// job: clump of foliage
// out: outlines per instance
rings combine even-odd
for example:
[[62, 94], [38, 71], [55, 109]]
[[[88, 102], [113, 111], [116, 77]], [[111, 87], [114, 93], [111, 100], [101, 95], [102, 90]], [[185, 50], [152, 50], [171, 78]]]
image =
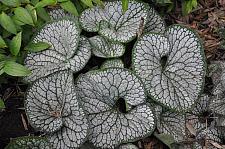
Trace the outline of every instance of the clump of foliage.
[[[31, 40], [25, 43], [26, 57], [24, 63], [31, 73], [24, 78], [30, 85], [26, 95], [25, 104], [26, 113], [30, 124], [46, 138], [53, 148], [71, 148], [86, 147], [114, 148], [124, 143], [131, 142], [152, 134], [159, 138], [169, 137], [175, 144], [186, 139], [186, 129], [196, 137], [198, 133], [194, 133], [195, 125], [187, 125], [186, 114], [196, 105], [204, 105], [204, 102], [198, 102], [203, 88], [206, 68], [204, 53], [200, 40], [196, 33], [185, 26], [177, 25], [166, 27], [164, 21], [156, 11], [146, 3], [130, 0], [126, 7], [122, 1], [105, 2], [93, 1], [100, 5], [94, 6], [91, 1], [86, 1], [89, 8], [82, 11], [80, 16], [76, 17], [75, 9], [62, 4], [69, 1], [57, 1], [64, 11], [56, 6], [47, 12], [48, 20], [42, 21], [41, 26]], [[105, 61], [91, 68], [86, 67], [91, 60], [100, 58]], [[47, 5], [45, 0], [35, 3], [32, 10], [36, 10], [36, 5], [41, 8]], [[132, 62], [127, 66], [123, 58], [129, 56]], [[199, 111], [190, 113], [199, 118]]]
[[30, 40], [34, 33], [46, 22], [52, 20], [48, 13], [48, 10], [54, 7], [60, 7], [74, 16], [78, 16], [81, 11], [85, 8], [89, 7], [93, 7], [93, 4], [102, 4], [102, 1], [98, 0], [84, 0], [76, 1], [75, 3], [70, 0], [1, 0], [0, 3], [0, 77], [4, 79], [7, 75], [12, 76], [27, 76], [32, 73], [28, 68], [23, 65], [23, 61], [27, 52], [35, 52], [39, 51], [44, 50], [50, 47], [48, 43], [40, 41], [35, 43], [34, 42], [30, 43]]

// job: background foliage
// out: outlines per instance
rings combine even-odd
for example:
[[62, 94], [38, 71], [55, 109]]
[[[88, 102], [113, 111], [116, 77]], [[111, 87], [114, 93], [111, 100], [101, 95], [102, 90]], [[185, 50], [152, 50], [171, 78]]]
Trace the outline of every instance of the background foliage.
[[[67, 0], [6, 0], [0, 0], [0, 63], [0, 77], [5, 77], [6, 75], [15, 76], [25, 76], [30, 74], [30, 72], [27, 68], [22, 65], [24, 60], [24, 56], [25, 56], [28, 48], [31, 52], [35, 52], [43, 50], [50, 47], [48, 44], [43, 42], [35, 44], [29, 42], [32, 37], [33, 33], [42, 25], [46, 22], [50, 20], [47, 11], [53, 7], [60, 7], [73, 14], [77, 16], [87, 7], [92, 7], [97, 4], [97, 5], [104, 6], [103, 2], [100, 0], [73, 0], [75, 1]], [[187, 14], [194, 8], [197, 6], [197, 0], [186, 0], [182, 1], [183, 9], [183, 14]], [[171, 11], [177, 1], [173, 2], [170, 0], [154, 0], [154, 3], [159, 5], [166, 6], [168, 11]], [[122, 0], [123, 6], [124, 11], [126, 11], [128, 4], [128, 0]]]
[[10, 76], [26, 76], [30, 74], [30, 71], [23, 65], [24, 57], [27, 53], [27, 49], [30, 49], [31, 52], [35, 52], [43, 50], [49, 48], [49, 44], [41, 42], [36, 44], [32, 43], [29, 43], [35, 31], [46, 22], [50, 20], [50, 18], [47, 12], [50, 9], [54, 7], [60, 7], [76, 16], [84, 9], [87, 7], [91, 7], [95, 4], [102, 5], [102, 2], [99, 0], [82, 0], [78, 1], [62, 0], [40, 0], [42, 1], [36, 0], [0, 0], [0, 61], [0, 77], [2, 78]]

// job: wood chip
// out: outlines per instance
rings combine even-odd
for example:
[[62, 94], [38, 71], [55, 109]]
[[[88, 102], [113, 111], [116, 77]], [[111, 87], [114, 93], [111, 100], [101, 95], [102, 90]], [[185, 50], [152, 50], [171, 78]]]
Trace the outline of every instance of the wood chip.
[[225, 147], [224, 147], [216, 142], [212, 141], [213, 140], [209, 140], [207, 141], [215, 147], [219, 149], [225, 149]]

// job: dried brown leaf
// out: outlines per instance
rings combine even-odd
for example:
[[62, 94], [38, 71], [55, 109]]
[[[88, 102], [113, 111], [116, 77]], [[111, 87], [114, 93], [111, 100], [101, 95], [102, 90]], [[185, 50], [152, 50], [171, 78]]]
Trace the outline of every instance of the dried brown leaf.
[[186, 122], [186, 126], [189, 131], [192, 135], [196, 136], [196, 131], [192, 124], [190, 122]]
[[225, 149], [225, 147], [224, 147], [216, 142], [215, 142], [211, 140], [207, 141], [215, 147], [219, 149]]

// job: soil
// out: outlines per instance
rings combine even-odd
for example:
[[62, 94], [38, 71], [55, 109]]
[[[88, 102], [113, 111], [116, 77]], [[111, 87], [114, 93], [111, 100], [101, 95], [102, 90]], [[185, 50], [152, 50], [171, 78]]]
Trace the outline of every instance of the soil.
[[[219, 35], [219, 29], [224, 28], [225, 26], [225, 0], [199, 0], [198, 6], [192, 13], [187, 16], [182, 16], [181, 11], [181, 4], [177, 3], [175, 7], [176, 9], [171, 12], [166, 14], [164, 17], [168, 25], [176, 23], [184, 24], [196, 30], [202, 39], [205, 50], [207, 61], [209, 63], [213, 60], [225, 60], [225, 50], [220, 47], [222, 39]], [[7, 76], [8, 80], [3, 80], [7, 83], [0, 83], [0, 98], [4, 100], [6, 108], [0, 112], [0, 149], [2, 149], [7, 145], [11, 138], [22, 136], [33, 135], [37, 135], [40, 133], [34, 131], [27, 121], [27, 120], [23, 105], [24, 97], [27, 87], [19, 78], [13, 79]], [[167, 147], [160, 141], [153, 137], [149, 137], [142, 140], [136, 142], [136, 145], [143, 149], [166, 149]], [[86, 72], [95, 66], [100, 66], [104, 60], [100, 58], [92, 57], [85, 68], [83, 69], [81, 73], [85, 73]], [[130, 56], [132, 53], [128, 52], [124, 54], [130, 57], [124, 56], [122, 58], [126, 67], [129, 68], [131, 61]], [[210, 82], [210, 78], [206, 78], [206, 91], [213, 86]], [[126, 47], [131, 48], [133, 43], [132, 43]], [[75, 74], [75, 78], [76, 76], [79, 74]]]

